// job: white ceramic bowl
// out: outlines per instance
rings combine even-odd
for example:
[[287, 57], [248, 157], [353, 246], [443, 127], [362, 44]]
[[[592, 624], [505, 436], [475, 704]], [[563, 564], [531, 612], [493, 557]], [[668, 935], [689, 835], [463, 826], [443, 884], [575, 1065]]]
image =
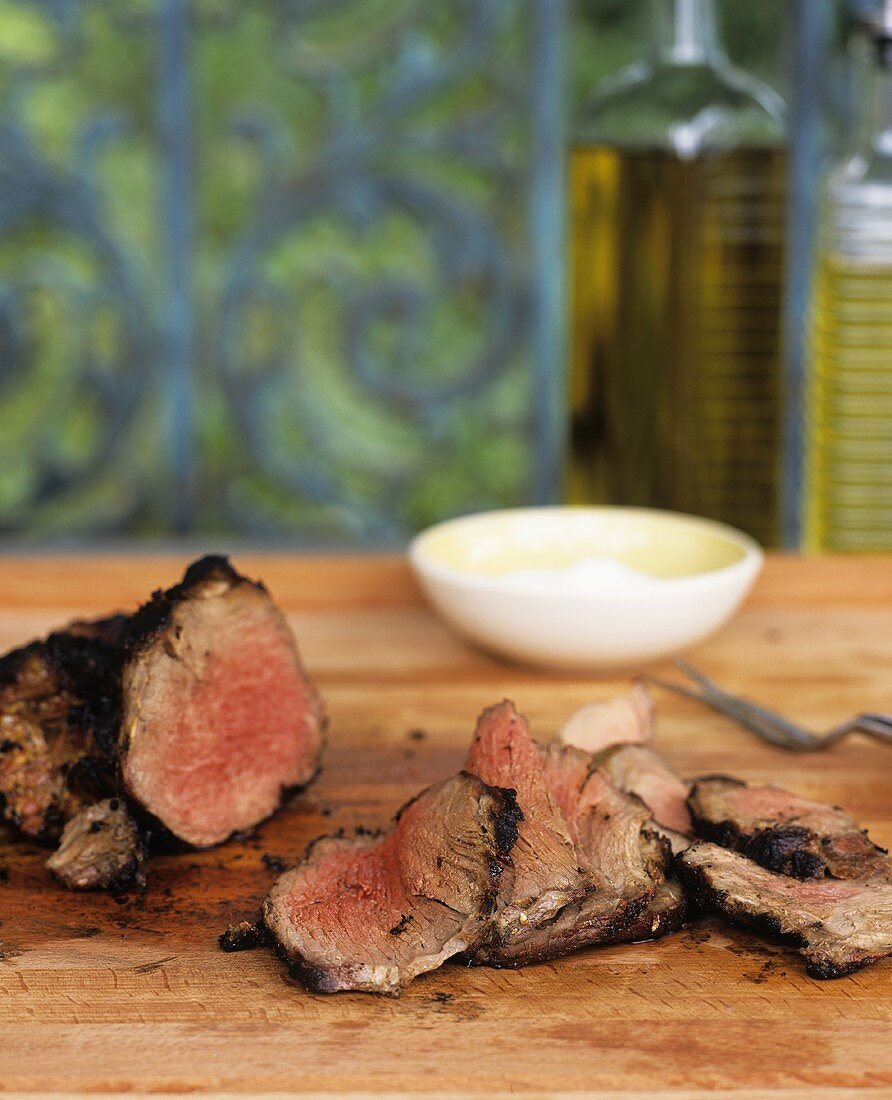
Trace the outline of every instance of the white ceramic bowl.
[[764, 559], [758, 544], [741, 532], [710, 520], [658, 510], [618, 507], [541, 507], [483, 513], [441, 523], [419, 534], [410, 545], [410, 560], [423, 589], [435, 610], [461, 635], [489, 651], [519, 661], [544, 666], [579, 669], [616, 668], [640, 664], [673, 654], [703, 639], [727, 622], [750, 590]]

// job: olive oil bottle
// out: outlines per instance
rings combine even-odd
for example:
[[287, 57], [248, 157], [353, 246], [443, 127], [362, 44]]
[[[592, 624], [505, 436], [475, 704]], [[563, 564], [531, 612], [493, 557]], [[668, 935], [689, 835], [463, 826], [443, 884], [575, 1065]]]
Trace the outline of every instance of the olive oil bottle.
[[823, 193], [809, 341], [809, 375], [807, 384], [804, 507], [803, 526], [805, 547], [812, 550], [892, 550], [892, 3], [887, 3], [867, 25], [872, 39], [872, 94], [864, 99], [867, 113], [855, 153], [829, 174]]
[[570, 153], [572, 343], [570, 499], [576, 502], [604, 502], [669, 507], [732, 522], [770, 544], [776, 537], [780, 426], [780, 331], [786, 177], [784, 105], [770, 89], [731, 68], [718, 42], [712, 0], [653, 0], [654, 39], [650, 60], [613, 80], [595, 98]]

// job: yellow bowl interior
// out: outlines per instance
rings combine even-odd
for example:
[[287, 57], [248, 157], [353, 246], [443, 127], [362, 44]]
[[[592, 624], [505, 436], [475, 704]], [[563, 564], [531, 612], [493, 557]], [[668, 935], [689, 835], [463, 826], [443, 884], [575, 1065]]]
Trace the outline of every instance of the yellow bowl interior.
[[545, 508], [476, 515], [437, 527], [423, 537], [421, 548], [425, 559], [435, 565], [483, 577], [496, 577], [521, 569], [561, 569], [591, 557], [610, 557], [655, 578], [678, 578], [710, 572], [734, 564], [746, 556], [744, 546], [733, 538], [733, 534], [697, 518], [638, 509], [584, 508]]

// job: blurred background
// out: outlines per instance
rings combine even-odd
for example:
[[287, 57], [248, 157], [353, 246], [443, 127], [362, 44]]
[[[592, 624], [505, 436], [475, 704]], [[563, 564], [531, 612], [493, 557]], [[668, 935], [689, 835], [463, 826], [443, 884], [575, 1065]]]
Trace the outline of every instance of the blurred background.
[[[828, 0], [309, 0], [0, 0], [0, 536], [8, 547], [216, 538], [281, 546], [388, 547], [436, 519], [492, 507], [555, 501], [647, 503], [714, 515], [748, 529], [769, 545], [830, 549], [892, 548], [892, 329], [882, 329], [892, 305], [891, 250], [868, 257], [871, 278], [852, 291], [851, 250], [834, 237], [827, 249], [848, 257], [843, 291], [863, 326], [855, 339], [836, 329], [853, 311], [831, 297], [818, 325], [814, 272], [821, 267], [821, 195], [873, 124], [882, 75], [882, 4]], [[883, 237], [883, 195], [871, 206], [871, 242]]]

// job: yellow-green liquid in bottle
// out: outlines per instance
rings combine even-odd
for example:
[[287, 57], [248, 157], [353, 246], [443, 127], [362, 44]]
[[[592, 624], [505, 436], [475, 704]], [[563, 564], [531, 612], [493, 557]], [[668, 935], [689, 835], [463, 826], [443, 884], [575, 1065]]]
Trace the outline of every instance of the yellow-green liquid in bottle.
[[892, 550], [892, 2], [866, 23], [873, 43], [872, 96], [862, 96], [863, 109], [870, 112], [856, 152], [830, 173], [824, 189], [808, 346], [803, 528], [805, 547], [812, 550]]
[[887, 262], [866, 262], [866, 257], [829, 253], [820, 258], [816, 275], [811, 340], [811, 366], [806, 405], [808, 429], [806, 452], [804, 540], [810, 550], [892, 550], [892, 249], [889, 241]]
[[572, 287], [571, 455], [568, 484], [570, 500], [670, 507], [730, 522], [770, 545], [776, 538], [780, 428], [780, 313], [783, 264], [786, 156], [778, 147], [742, 148], [683, 157], [671, 149], [633, 149], [577, 145], [570, 153]]

